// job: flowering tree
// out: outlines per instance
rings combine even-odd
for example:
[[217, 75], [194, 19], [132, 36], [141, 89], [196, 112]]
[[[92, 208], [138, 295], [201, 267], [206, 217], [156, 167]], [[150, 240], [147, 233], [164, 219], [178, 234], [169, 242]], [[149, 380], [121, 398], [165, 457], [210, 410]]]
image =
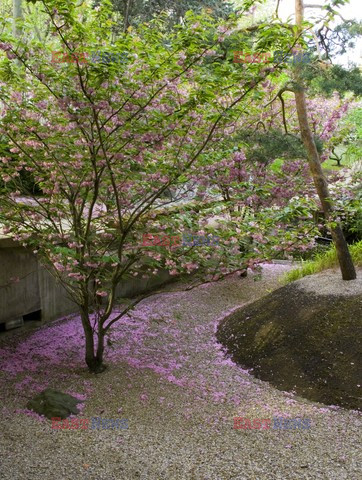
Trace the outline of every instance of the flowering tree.
[[[317, 146], [322, 162], [329, 157], [334, 147], [342, 142], [343, 138], [343, 134], [346, 130], [345, 120], [349, 112], [357, 108], [359, 104], [352, 96], [340, 97], [336, 91], [332, 96], [328, 97], [321, 95], [310, 97], [305, 101], [308, 108], [308, 119], [311, 131], [316, 142]], [[285, 90], [277, 83], [268, 81], [263, 84], [266, 91], [266, 95], [270, 100], [265, 103], [265, 110], [259, 109], [259, 122], [257, 131], [261, 138], [263, 133], [267, 134], [276, 130], [283, 130], [285, 135], [289, 138], [290, 148], [285, 150], [286, 156], [292, 158], [305, 158], [307, 154], [306, 150], [298, 148], [292, 137], [297, 138], [300, 145], [302, 145], [295, 101], [288, 87], [288, 82]], [[281, 143], [280, 137], [277, 142]], [[283, 152], [281, 152], [280, 156], [283, 156]], [[253, 120], [256, 124], [257, 119]]]
[[[116, 320], [130, 310], [138, 300], [128, 305], [116, 316], [111, 317], [116, 300], [116, 288], [121, 280], [150, 274], [165, 265], [173, 273], [193, 271], [203, 264], [227, 268], [240, 262], [241, 254], [226, 248], [219, 254], [215, 265], [215, 252], [206, 245], [203, 250], [142, 246], [142, 234], [158, 228], [169, 234], [195, 226], [198, 233], [205, 230], [190, 210], [170, 216], [165, 194], [172, 185], [187, 186], [192, 181], [213, 137], [240, 116], [245, 100], [274, 69], [259, 65], [250, 65], [250, 71], [237, 68], [231, 60], [220, 63], [218, 53], [225, 39], [239, 45], [245, 33], [238, 31], [232, 23], [218, 27], [210, 16], [196, 17], [190, 14], [183, 29], [166, 37], [157, 23], [121, 37], [113, 44], [109, 43], [111, 14], [106, 5], [91, 12], [78, 8], [75, 1], [41, 0], [52, 33], [53, 43], [46, 46], [25, 36], [18, 42], [4, 35], [0, 47], [6, 55], [5, 62], [9, 70], [10, 80], [0, 85], [0, 96], [3, 107], [0, 133], [9, 141], [10, 153], [2, 156], [2, 179], [9, 187], [1, 197], [1, 219], [10, 235], [34, 249], [42, 261], [64, 286], [79, 307], [86, 340], [86, 362], [91, 372], [103, 371], [104, 338]], [[128, 63], [84, 61], [82, 51], [105, 49], [109, 53], [128, 52]], [[22, 185], [22, 172], [30, 173], [44, 195], [38, 196]], [[68, 63], [51, 63], [51, 51], [60, 50], [68, 54]], [[279, 40], [290, 35], [281, 30]]]

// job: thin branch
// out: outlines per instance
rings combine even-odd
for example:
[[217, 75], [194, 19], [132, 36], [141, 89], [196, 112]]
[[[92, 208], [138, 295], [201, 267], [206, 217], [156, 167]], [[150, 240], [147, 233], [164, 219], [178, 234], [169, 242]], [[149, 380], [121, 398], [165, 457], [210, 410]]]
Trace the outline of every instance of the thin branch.
[[282, 108], [282, 119], [284, 127], [284, 129], [287, 136], [288, 134], [287, 125], [286, 121], [285, 108], [285, 103], [281, 92], [279, 95], [278, 95], [281, 102]]
[[275, 13], [276, 17], [280, 18], [279, 17], [279, 13], [278, 13], [280, 2], [280, 0], [277, 0], [277, 3]]

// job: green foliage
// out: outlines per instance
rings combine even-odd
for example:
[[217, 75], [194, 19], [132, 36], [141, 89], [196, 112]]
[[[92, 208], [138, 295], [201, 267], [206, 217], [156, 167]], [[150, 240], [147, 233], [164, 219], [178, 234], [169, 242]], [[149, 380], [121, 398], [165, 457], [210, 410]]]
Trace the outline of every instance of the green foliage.
[[346, 155], [350, 163], [353, 163], [353, 161], [357, 161], [362, 159], [362, 108], [357, 108], [351, 112], [347, 119], [353, 127], [350, 131], [348, 135], [348, 145], [346, 151]]
[[[318, 273], [324, 270], [338, 267], [338, 261], [335, 247], [333, 247], [326, 252], [318, 255], [312, 260], [304, 262], [301, 267], [292, 270], [283, 277], [283, 283], [289, 283], [308, 275]], [[361, 241], [349, 247], [354, 262], [356, 266], [362, 267], [362, 241]]]
[[283, 157], [292, 158], [297, 158], [306, 157], [305, 150], [300, 139], [292, 135], [285, 135], [285, 133], [279, 130], [264, 131], [259, 129], [255, 131], [245, 130], [238, 133], [235, 138], [236, 141], [242, 141], [246, 147], [246, 156], [249, 161], [254, 162], [269, 163], [277, 158]]
[[8, 82], [15, 78], [15, 74], [12, 68], [12, 64], [7, 58], [4, 58], [0, 59], [0, 80], [3, 81]]
[[362, 193], [360, 190], [353, 199], [349, 201], [350, 202], [345, 201], [344, 206], [344, 211], [341, 216], [342, 223], [344, 228], [347, 239], [351, 238], [362, 239]]
[[[273, 164], [273, 170], [277, 169], [276, 159], [280, 159], [280, 164], [282, 164], [281, 159], [294, 159], [307, 158], [305, 148], [301, 140], [298, 136], [290, 134], [285, 134], [282, 130], [272, 129], [267, 131], [263, 129], [264, 124], [258, 121], [257, 129], [250, 129], [238, 130], [236, 134], [231, 137], [225, 144], [225, 148], [233, 146], [235, 150], [242, 148], [246, 155], [247, 161], [254, 163]], [[319, 154], [323, 151], [323, 143], [317, 135], [314, 137]]]
[[362, 76], [359, 68], [355, 67], [348, 69], [340, 65], [334, 65], [324, 68], [320, 68], [316, 70], [316, 66], [311, 66], [305, 70], [304, 75], [305, 79], [310, 82], [311, 90], [314, 94], [321, 94], [330, 96], [336, 91], [341, 95], [351, 92], [358, 96], [362, 95]]
[[[189, 9], [196, 13], [200, 13], [202, 9], [207, 9], [207, 11], [217, 18], [226, 18], [234, 9], [231, 1], [208, 0], [136, 0], [129, 2], [126, 0], [113, 0], [112, 2], [115, 10], [121, 14], [124, 19], [127, 8], [127, 3], [129, 3], [129, 25], [134, 26], [151, 20], [162, 12], [166, 12], [169, 25], [180, 23]], [[100, 2], [95, 0], [94, 5], [97, 6]]]

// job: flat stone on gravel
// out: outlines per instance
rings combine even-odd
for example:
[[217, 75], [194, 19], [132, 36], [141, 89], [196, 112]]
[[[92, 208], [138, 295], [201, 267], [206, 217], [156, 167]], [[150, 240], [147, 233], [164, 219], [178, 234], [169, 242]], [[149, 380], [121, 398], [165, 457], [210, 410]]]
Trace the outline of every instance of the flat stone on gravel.
[[68, 418], [71, 414], [77, 415], [79, 411], [76, 405], [82, 401], [72, 396], [50, 388], [48, 388], [39, 394], [27, 403], [27, 408], [35, 412], [40, 415], [44, 415], [46, 418], [50, 419], [54, 417], [59, 417], [62, 419]]

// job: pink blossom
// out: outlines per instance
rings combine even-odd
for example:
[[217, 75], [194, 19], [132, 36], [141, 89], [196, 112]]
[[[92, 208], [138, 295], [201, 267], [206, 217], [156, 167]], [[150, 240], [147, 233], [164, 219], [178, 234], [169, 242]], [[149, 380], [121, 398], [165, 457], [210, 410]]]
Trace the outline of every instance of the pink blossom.
[[105, 297], [108, 295], [107, 292], [103, 291], [97, 291], [96, 293], [98, 296]]
[[57, 270], [61, 272], [65, 270], [65, 269], [64, 265], [60, 264], [59, 262], [55, 262], [54, 265], [54, 266]]

